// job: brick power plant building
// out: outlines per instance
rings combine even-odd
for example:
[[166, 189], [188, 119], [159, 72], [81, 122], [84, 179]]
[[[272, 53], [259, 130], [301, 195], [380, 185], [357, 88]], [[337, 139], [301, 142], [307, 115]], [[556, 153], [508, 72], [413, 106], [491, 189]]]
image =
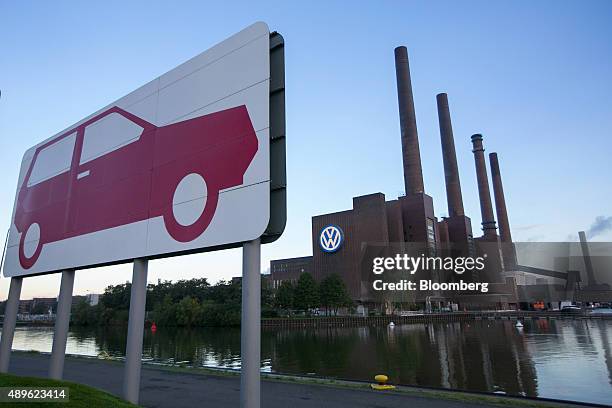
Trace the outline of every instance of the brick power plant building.
[[[497, 303], [501, 308], [516, 303], [516, 286], [513, 279], [504, 277], [502, 264], [511, 265], [513, 254], [505, 248], [512, 248], [509, 223], [497, 154], [492, 152], [489, 156], [492, 176], [494, 199], [499, 228], [494, 214], [483, 144], [483, 137], [478, 134], [472, 136], [473, 152], [477, 177], [483, 234], [474, 238], [470, 218], [465, 214], [447, 94], [443, 93], [437, 95], [437, 102], [448, 210], [448, 216], [439, 220], [434, 213], [433, 198], [426, 193], [423, 179], [417, 127], [407, 52], [406, 47], [397, 47], [395, 51], [395, 56], [405, 191], [405, 195], [393, 200], [387, 200], [384, 194], [376, 193], [353, 198], [353, 209], [312, 217], [312, 256], [271, 261], [271, 282], [276, 288], [283, 281], [296, 281], [303, 272], [311, 273], [316, 280], [320, 281], [330, 274], [336, 273], [341, 276], [353, 300], [361, 305], [375, 307], [381, 303], [379, 299], [373, 299], [370, 290], [371, 284], [361, 271], [364, 257], [364, 244], [373, 243], [379, 246], [415, 243], [420, 243], [427, 254], [437, 254], [445, 250], [457, 256], [473, 256], [480, 243], [487, 242], [498, 247], [497, 254], [489, 262], [499, 264], [497, 276], [470, 277], [494, 283], [496, 287], [487, 294], [463, 299], [463, 308], [468, 303], [474, 306], [486, 298], [486, 304]], [[344, 233], [344, 240], [340, 249], [332, 253], [324, 252], [319, 245], [319, 238], [322, 230], [328, 225], [338, 225]], [[422, 293], [410, 301], [425, 302], [424, 296], [436, 297], [435, 293]], [[461, 300], [437, 296], [438, 301], [446, 300], [461, 304]]]

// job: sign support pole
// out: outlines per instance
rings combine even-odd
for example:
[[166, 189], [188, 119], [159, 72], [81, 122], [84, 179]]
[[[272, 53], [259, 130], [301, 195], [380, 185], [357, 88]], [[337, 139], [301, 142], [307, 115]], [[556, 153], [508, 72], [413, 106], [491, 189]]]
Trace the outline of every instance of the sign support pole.
[[12, 277], [10, 284], [9, 295], [6, 302], [4, 319], [1, 339], [0, 342], [0, 373], [8, 373], [12, 346], [17, 315], [19, 307], [19, 301], [23, 279], [22, 277]]
[[243, 246], [242, 304], [241, 327], [241, 371], [240, 408], [260, 408], [260, 368], [261, 360], [260, 356], [261, 350], [261, 274], [260, 269], [261, 243], [259, 238], [252, 241], [246, 242]]
[[131, 403], [138, 404], [142, 361], [143, 337], [146, 300], [148, 261], [147, 259], [142, 258], [134, 260], [129, 313], [128, 330], [124, 373], [123, 394], [125, 399]]
[[49, 377], [53, 379], [61, 380], [63, 376], [63, 370], [64, 366], [66, 345], [69, 327], [75, 272], [74, 270], [66, 270], [62, 272], [62, 276], [56, 316], [51, 358], [50, 360]]

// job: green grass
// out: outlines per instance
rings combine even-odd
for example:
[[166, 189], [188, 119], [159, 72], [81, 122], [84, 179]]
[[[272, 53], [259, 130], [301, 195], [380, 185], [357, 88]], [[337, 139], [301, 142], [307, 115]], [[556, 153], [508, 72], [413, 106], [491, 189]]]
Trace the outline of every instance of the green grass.
[[69, 402], [30, 402], [8, 403], [0, 403], [0, 407], [4, 408], [7, 407], [24, 408], [28, 407], [39, 408], [55, 407], [62, 408], [92, 408], [115, 407], [121, 408], [136, 407], [135, 405], [124, 401], [110, 394], [88, 386], [65, 381], [60, 381], [42, 378], [13, 376], [15, 375], [0, 374], [0, 387], [65, 387], [69, 388]]

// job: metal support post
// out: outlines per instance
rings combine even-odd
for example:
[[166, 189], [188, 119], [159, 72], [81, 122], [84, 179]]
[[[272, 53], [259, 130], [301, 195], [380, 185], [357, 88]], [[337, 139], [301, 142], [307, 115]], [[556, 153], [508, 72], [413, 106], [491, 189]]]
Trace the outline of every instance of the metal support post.
[[241, 328], [241, 371], [240, 408], [260, 408], [260, 361], [261, 333], [260, 329], [261, 323], [261, 282], [260, 267], [261, 245], [259, 237], [258, 239], [245, 243], [243, 247], [242, 303]]
[[12, 277], [10, 284], [9, 295], [6, 302], [4, 319], [2, 331], [2, 335], [0, 341], [0, 373], [8, 373], [12, 346], [17, 315], [19, 307], [19, 301], [23, 279], [22, 277]]
[[148, 259], [134, 259], [133, 274], [131, 289], [128, 329], [125, 363], [123, 392], [124, 398], [131, 403], [138, 404], [139, 396], [140, 382], [142, 359], [143, 339], [147, 283]]
[[66, 270], [62, 272], [61, 283], [57, 309], [51, 357], [49, 371], [49, 377], [53, 379], [61, 380], [63, 376], [63, 370], [64, 366], [66, 345], [69, 327], [75, 272], [74, 270]]

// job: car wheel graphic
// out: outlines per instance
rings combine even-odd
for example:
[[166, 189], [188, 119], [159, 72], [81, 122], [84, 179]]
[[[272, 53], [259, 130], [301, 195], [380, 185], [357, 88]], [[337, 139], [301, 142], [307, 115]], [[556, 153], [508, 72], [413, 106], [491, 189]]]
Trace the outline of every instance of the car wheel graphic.
[[25, 269], [31, 268], [37, 260], [41, 252], [43, 244], [40, 227], [38, 223], [31, 223], [24, 231], [21, 235], [19, 246], [19, 258], [21, 266]]
[[[218, 199], [218, 188], [205, 180], [203, 176], [195, 171], [186, 175], [181, 179], [177, 181], [173, 196], [169, 198], [169, 203], [163, 217], [166, 229], [171, 236], [176, 240], [180, 242], [189, 242], [197, 238], [204, 232], [211, 222], [217, 207]], [[193, 197], [199, 197], [194, 200]]]

